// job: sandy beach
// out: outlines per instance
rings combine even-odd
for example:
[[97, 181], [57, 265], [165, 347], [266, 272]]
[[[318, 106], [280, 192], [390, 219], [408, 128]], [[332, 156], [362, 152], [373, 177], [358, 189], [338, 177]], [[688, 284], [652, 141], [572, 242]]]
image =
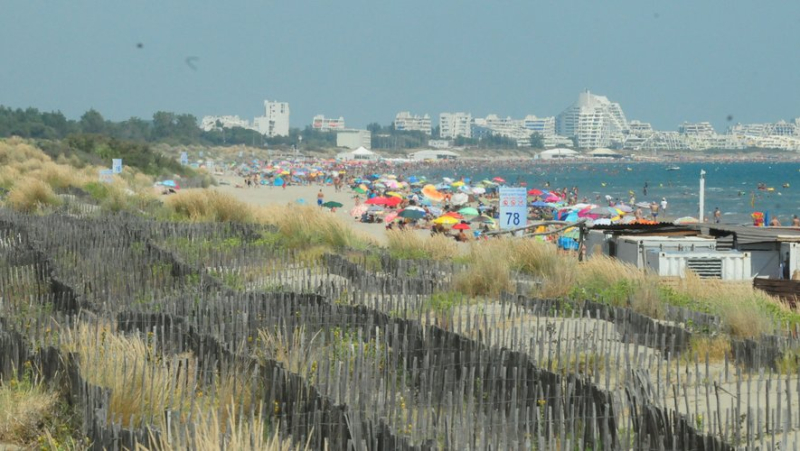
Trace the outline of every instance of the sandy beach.
[[[359, 222], [349, 215], [349, 211], [355, 206], [354, 195], [348, 187], [344, 187], [341, 192], [336, 192], [333, 186], [313, 184], [309, 185], [291, 185], [285, 188], [272, 186], [265, 186], [237, 188], [237, 184], [242, 186], [242, 177], [227, 175], [215, 177], [221, 184], [214, 189], [229, 194], [237, 199], [252, 205], [261, 206], [273, 204], [285, 205], [298, 203], [299, 198], [307, 205], [316, 205], [317, 195], [321, 188], [325, 201], [335, 201], [340, 203], [344, 206], [331, 213], [342, 219], [356, 230], [363, 232], [371, 236], [381, 245], [386, 245], [387, 241], [384, 224]], [[421, 235], [428, 236], [430, 232], [426, 230], [418, 230]]]

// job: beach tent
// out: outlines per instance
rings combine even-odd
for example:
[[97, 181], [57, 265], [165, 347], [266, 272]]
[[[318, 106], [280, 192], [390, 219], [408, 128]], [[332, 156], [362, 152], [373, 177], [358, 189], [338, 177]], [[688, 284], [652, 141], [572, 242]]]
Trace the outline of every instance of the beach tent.
[[589, 156], [596, 158], [621, 158], [622, 155], [615, 151], [610, 149], [604, 148], [598, 148], [588, 153]]
[[375, 161], [379, 158], [377, 154], [368, 149], [362, 146], [354, 150], [347, 152], [342, 152], [336, 155], [336, 159], [340, 161]]
[[570, 158], [576, 158], [579, 154], [578, 152], [570, 149], [564, 148], [555, 148], [548, 150], [544, 151], [539, 154], [540, 158], [545, 159]]

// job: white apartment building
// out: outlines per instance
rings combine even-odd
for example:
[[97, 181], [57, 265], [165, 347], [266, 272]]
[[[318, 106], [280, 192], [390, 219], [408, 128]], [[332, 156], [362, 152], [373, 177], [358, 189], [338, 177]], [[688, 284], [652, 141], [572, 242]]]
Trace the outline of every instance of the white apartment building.
[[420, 131], [430, 136], [432, 133], [432, 125], [430, 116], [427, 113], [422, 116], [412, 115], [410, 112], [406, 111], [397, 113], [394, 122], [394, 126], [396, 130], [413, 131]]
[[346, 128], [345, 123], [345, 119], [341, 116], [337, 119], [327, 118], [323, 115], [315, 115], [312, 121], [312, 128], [321, 131], [342, 130]]
[[703, 122], [693, 123], [685, 122], [679, 126], [678, 131], [680, 134], [692, 136], [713, 136], [717, 134], [713, 127], [709, 122]]
[[577, 102], [562, 112], [556, 119], [556, 131], [559, 135], [576, 138], [578, 148], [589, 148], [608, 147], [613, 140], [622, 140], [621, 134], [628, 129], [628, 124], [621, 106], [617, 103], [609, 101], [607, 97], [594, 95], [587, 91], [580, 94]]
[[204, 116], [201, 120], [200, 128], [206, 132], [221, 128], [230, 128], [239, 127], [247, 129], [251, 129], [253, 128], [249, 121], [241, 119], [236, 115], [226, 115], [222, 116]]
[[441, 113], [439, 118], [440, 130], [440, 137], [445, 139], [450, 138], [455, 138], [461, 136], [467, 138], [471, 138], [471, 131], [472, 115], [469, 113], [458, 112], [456, 113]]
[[527, 115], [523, 120], [523, 126], [531, 132], [540, 134], [542, 137], [546, 138], [556, 135], [556, 125], [555, 117], [548, 117], [540, 118], [534, 115]]
[[290, 125], [290, 110], [288, 102], [282, 102], [265, 100], [264, 104], [265, 108], [265, 115], [254, 119], [254, 126], [260, 133], [269, 137], [282, 136], [288, 136]]

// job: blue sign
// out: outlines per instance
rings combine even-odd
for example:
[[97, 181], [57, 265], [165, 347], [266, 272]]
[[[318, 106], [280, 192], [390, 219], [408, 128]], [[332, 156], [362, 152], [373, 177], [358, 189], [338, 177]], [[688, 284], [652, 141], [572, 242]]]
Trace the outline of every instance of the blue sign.
[[188, 155], [185, 151], [181, 153], [180, 160], [180, 164], [184, 165], [188, 165]]
[[122, 159], [112, 159], [112, 170], [113, 174], [120, 174], [122, 171]]
[[526, 188], [522, 187], [500, 187], [499, 192], [500, 218], [500, 228], [506, 230], [527, 226], [527, 195]]

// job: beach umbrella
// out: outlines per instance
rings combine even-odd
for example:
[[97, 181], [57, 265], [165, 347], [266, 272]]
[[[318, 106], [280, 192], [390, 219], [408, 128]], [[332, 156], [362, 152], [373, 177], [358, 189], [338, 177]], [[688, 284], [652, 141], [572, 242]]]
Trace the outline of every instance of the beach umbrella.
[[441, 216], [442, 212], [442, 210], [443, 209], [431, 206], [428, 209], [431, 215], [436, 216]]
[[398, 197], [388, 197], [385, 203], [386, 206], [392, 207], [396, 207], [404, 200]]
[[415, 176], [411, 176], [408, 178], [408, 182], [411, 183], [416, 183], [418, 180], [419, 179]]
[[444, 200], [444, 195], [438, 191], [434, 185], [425, 185], [422, 189], [422, 193], [424, 196], [432, 201], [440, 202], [440, 201]]
[[285, 182], [284, 181], [282, 178], [278, 177], [276, 177], [273, 183], [274, 186], [283, 186]]
[[459, 219], [463, 219], [463, 216], [457, 212], [450, 211], [450, 212], [445, 213], [441, 216], [447, 216], [455, 218], [461, 220]]
[[333, 201], [330, 201], [323, 203], [322, 206], [328, 208], [339, 208], [343, 207], [343, 204]]
[[699, 223], [699, 220], [696, 218], [688, 216], [684, 217], [682, 217], [677, 219], [673, 221], [673, 224], [677, 225], [688, 224], [694, 224]]
[[359, 187], [357, 187], [353, 190], [357, 193], [361, 194], [365, 194], [367, 191]]
[[532, 202], [530, 205], [534, 207], [540, 207], [538, 208], [550, 206], [549, 205], [549, 204], [545, 202], [541, 201], [534, 201], [536, 202]]
[[357, 206], [350, 210], [350, 216], [357, 218], [361, 217], [361, 215], [367, 211], [369, 207], [369, 206], [362, 204]]
[[494, 177], [492, 180], [492, 181], [500, 183], [506, 183], [506, 180], [500, 177]]
[[401, 210], [398, 215], [399, 217], [411, 219], [420, 219], [424, 217], [426, 213], [423, 210], [419, 210], [407, 208], [408, 209]]
[[385, 209], [381, 206], [377, 205], [371, 205], [367, 210], [367, 212], [374, 213], [383, 212], [384, 210]]
[[433, 220], [433, 223], [445, 225], [455, 224], [459, 223], [459, 219], [455, 218], [451, 216], [442, 216]]
[[398, 213], [396, 212], [389, 212], [384, 218], [384, 222], [387, 223], [391, 222], [392, 221], [398, 217]]
[[459, 210], [457, 212], [465, 216], [479, 216], [479, 213], [480, 214], [476, 208], [470, 207], [466, 207]]
[[389, 192], [387, 192], [386, 195], [389, 196], [402, 198], [405, 197], [401, 194], [393, 191]]
[[486, 189], [482, 187], [474, 187], [473, 189], [472, 187], [472, 192], [476, 194], [484, 194], [486, 191]]
[[528, 191], [527, 194], [531, 196], [540, 196], [544, 194], [544, 192], [538, 189], [535, 189], [535, 188]]
[[460, 223], [453, 226], [452, 229], [457, 230], [470, 230], [470, 226], [468, 224], [464, 223]]
[[365, 203], [369, 205], [385, 205], [388, 199], [389, 198], [377, 196], [366, 200]]
[[453, 183], [452, 182], [451, 186], [457, 188], [465, 185], [466, 184], [462, 181], [458, 181]]
[[635, 204], [637, 207], [644, 208], [649, 208], [650, 206], [651, 205], [647, 202], [638, 202]]
[[623, 204], [621, 204], [614, 207], [618, 210], [623, 213], [629, 213], [633, 211], [633, 210], [630, 206]]
[[484, 215], [481, 215], [477, 217], [472, 219], [472, 222], [485, 223], [493, 225], [497, 222], [492, 218], [488, 216]]
[[443, 182], [448, 184], [453, 183], [453, 179], [452, 179], [448, 177], [443, 177]]
[[467, 194], [463, 193], [458, 193], [454, 195], [453, 195], [451, 199], [451, 203], [454, 205], [461, 205], [466, 203], [469, 201], [469, 197]]

